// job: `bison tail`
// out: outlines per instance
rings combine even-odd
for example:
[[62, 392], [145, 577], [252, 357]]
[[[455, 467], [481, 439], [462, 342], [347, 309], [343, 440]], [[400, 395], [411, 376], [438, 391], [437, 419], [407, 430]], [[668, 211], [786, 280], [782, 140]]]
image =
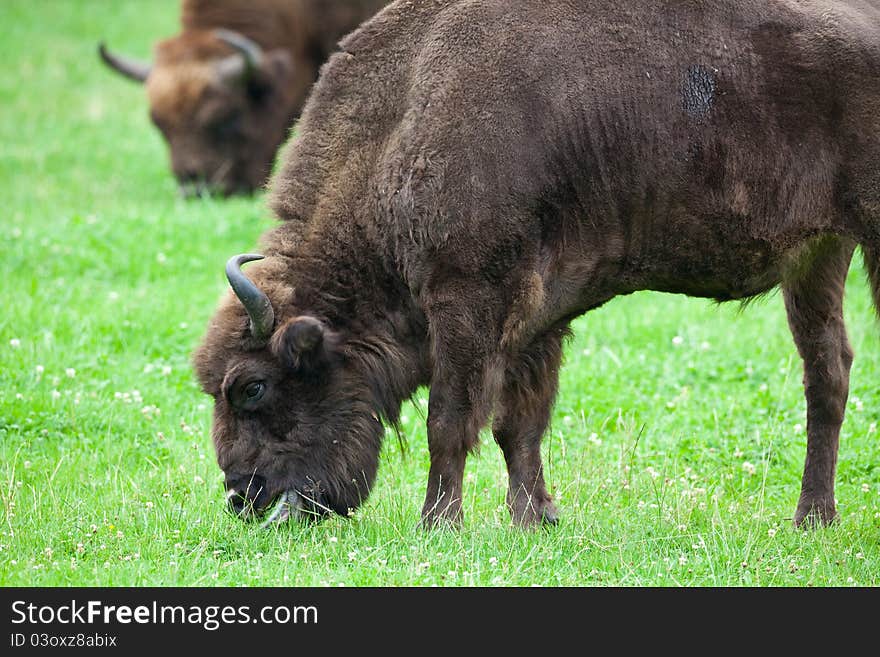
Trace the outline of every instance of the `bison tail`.
[[869, 279], [875, 312], [880, 316], [880, 249], [876, 246], [868, 246], [863, 244], [862, 249], [864, 266]]

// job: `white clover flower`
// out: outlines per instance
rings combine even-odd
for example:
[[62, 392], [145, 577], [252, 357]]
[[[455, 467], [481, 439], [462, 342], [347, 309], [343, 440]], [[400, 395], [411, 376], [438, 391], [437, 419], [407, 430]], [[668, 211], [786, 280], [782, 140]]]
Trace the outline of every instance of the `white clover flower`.
[[10, 339], [9, 343], [12, 348], [18, 348], [22, 345], [20, 339], [16, 338], [11, 338], [13, 339]]
[[65, 375], [69, 378], [74, 378], [76, 375], [76, 371], [75, 369], [71, 367], [72, 368], [66, 368], [65, 371]]
[[685, 339], [681, 336], [677, 335], [672, 338], [672, 344], [675, 346], [679, 346], [683, 344], [684, 340]]
[[748, 461], [744, 461], [742, 464], [742, 468], [749, 476], [756, 474], [756, 466]]

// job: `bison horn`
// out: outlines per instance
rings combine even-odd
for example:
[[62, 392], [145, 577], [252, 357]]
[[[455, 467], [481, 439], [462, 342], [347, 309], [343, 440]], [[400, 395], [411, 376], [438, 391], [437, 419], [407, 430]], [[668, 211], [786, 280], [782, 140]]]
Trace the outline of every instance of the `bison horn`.
[[152, 66], [148, 63], [142, 62], [123, 56], [112, 53], [108, 51], [103, 42], [98, 47], [99, 55], [106, 65], [128, 78], [140, 82], [144, 82], [150, 73]]
[[243, 74], [245, 78], [249, 78], [254, 72], [260, 69], [263, 59], [263, 52], [260, 46], [251, 39], [238, 32], [219, 27], [213, 31], [216, 38], [233, 48], [243, 57], [243, 68], [239, 60], [230, 60], [234, 62], [225, 73], [234, 75]]
[[240, 267], [245, 263], [263, 259], [265, 256], [254, 254], [242, 254], [234, 256], [228, 260], [225, 269], [227, 278], [234, 292], [245, 308], [250, 319], [250, 327], [251, 333], [255, 339], [260, 340], [268, 339], [274, 325], [274, 311], [268, 296], [243, 274]]

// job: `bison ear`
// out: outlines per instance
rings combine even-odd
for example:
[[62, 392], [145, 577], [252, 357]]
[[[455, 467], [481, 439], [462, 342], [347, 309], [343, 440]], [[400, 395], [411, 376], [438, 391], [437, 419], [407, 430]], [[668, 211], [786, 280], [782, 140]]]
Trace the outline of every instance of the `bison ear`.
[[314, 370], [329, 361], [335, 336], [320, 320], [309, 316], [299, 316], [286, 321], [272, 337], [270, 348], [275, 355], [285, 366], [298, 371], [305, 370]]
[[283, 49], [276, 49], [265, 53], [259, 70], [246, 81], [248, 92], [254, 100], [264, 100], [268, 99], [272, 91], [286, 88], [294, 67], [290, 53]]

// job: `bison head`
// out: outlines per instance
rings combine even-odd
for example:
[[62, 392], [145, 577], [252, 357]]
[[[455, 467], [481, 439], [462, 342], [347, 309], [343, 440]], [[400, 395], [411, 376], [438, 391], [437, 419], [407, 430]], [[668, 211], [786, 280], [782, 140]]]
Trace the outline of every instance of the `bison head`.
[[277, 148], [285, 139], [291, 118], [288, 104], [283, 99], [293, 70], [289, 52], [280, 48], [264, 52], [257, 43], [237, 32], [218, 29], [211, 31], [190, 31], [157, 44], [155, 63], [147, 64], [110, 52], [101, 44], [98, 51], [104, 62], [122, 75], [145, 84], [150, 106], [150, 117], [168, 144], [173, 171], [185, 196], [208, 190], [225, 194], [248, 193], [263, 185], [269, 174]]
[[317, 317], [300, 313], [289, 304], [292, 290], [279, 282], [273, 257], [255, 268], [253, 281], [242, 273], [241, 264], [263, 256], [243, 255], [231, 258], [225, 270], [234, 294], [228, 295], [212, 321], [205, 339], [194, 355], [195, 368], [204, 391], [214, 397], [213, 439], [218, 462], [224, 473], [230, 509], [243, 518], [267, 517], [267, 522], [283, 521], [289, 517], [320, 518], [332, 511], [346, 516], [368, 496], [376, 474], [383, 429], [362, 362], [350, 356], [343, 336]]

